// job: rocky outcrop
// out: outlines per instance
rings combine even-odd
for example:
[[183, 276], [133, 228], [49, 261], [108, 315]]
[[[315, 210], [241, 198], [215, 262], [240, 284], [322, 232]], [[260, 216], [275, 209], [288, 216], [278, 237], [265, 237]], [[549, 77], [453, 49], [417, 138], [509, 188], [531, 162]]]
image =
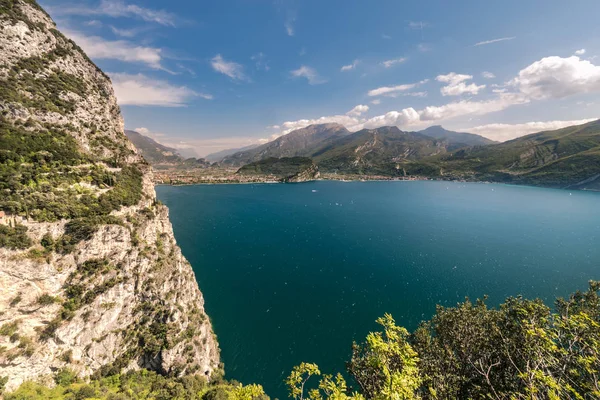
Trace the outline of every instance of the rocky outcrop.
[[287, 177], [283, 179], [283, 182], [293, 183], [304, 182], [315, 180], [320, 177], [320, 173], [317, 165], [313, 164], [308, 167], [300, 171], [296, 174], [292, 176]]
[[[77, 45], [59, 33], [50, 17], [32, 0], [7, 0], [0, 3], [0, 122], [8, 137], [29, 138], [23, 142], [35, 144], [35, 138], [50, 138], [48, 143], [62, 143], [55, 149], [32, 151], [13, 148], [0, 149], [16, 173], [15, 181], [2, 189], [0, 208], [25, 229], [27, 238], [0, 248], [0, 377], [8, 377], [7, 389], [13, 389], [24, 381], [33, 379], [51, 382], [52, 375], [62, 368], [69, 368], [83, 377], [95, 374], [103, 375], [122, 370], [145, 368], [172, 375], [195, 373], [211, 376], [219, 367], [219, 350], [193, 271], [176, 244], [166, 207], [156, 201], [151, 169], [124, 135], [123, 122], [109, 78], [90, 61]], [[9, 226], [0, 234], [13, 234], [15, 227]], [[72, 141], [75, 147], [67, 157], [65, 153]], [[24, 171], [33, 175], [27, 182]]]

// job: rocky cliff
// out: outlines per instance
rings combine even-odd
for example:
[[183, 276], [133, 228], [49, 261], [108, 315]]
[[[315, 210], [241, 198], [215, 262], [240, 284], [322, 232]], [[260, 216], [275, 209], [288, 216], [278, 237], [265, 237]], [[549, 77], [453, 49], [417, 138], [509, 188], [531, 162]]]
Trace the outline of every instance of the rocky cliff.
[[70, 368], [82, 376], [107, 374], [126, 369], [148, 368], [166, 374], [198, 373], [209, 376], [219, 368], [219, 351], [193, 271], [176, 244], [166, 207], [156, 201], [151, 169], [124, 135], [123, 122], [109, 78], [90, 61], [79, 47], [60, 33], [51, 19], [33, 0], [0, 0], [0, 211], [0, 377], [7, 377], [9, 390], [30, 379], [47, 380], [59, 369]]
[[293, 183], [306, 182], [315, 180], [320, 177], [320, 173], [318, 168], [313, 162], [313, 164], [300, 171], [296, 174], [282, 179], [283, 182]]

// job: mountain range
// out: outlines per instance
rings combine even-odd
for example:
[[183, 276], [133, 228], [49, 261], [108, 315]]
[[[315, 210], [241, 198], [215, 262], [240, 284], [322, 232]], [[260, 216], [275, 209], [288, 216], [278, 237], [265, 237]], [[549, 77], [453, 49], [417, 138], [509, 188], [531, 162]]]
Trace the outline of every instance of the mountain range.
[[321, 172], [338, 174], [367, 175], [502, 182], [564, 188], [589, 189], [600, 189], [600, 120], [581, 125], [532, 134], [499, 144], [476, 134], [449, 131], [439, 126], [433, 126], [419, 132], [405, 132], [396, 127], [383, 127], [375, 129], [365, 129], [352, 133], [339, 124], [312, 125], [292, 132], [264, 145], [225, 157], [221, 163], [240, 166], [271, 158], [294, 157], [306, 157], [313, 160]]
[[449, 131], [439, 126], [434, 126], [420, 132], [404, 132], [395, 127], [384, 127], [376, 129], [365, 129], [352, 133], [340, 124], [331, 123], [325, 124], [313, 125], [293, 131], [261, 146], [245, 151], [241, 151], [224, 158], [221, 163], [232, 165], [242, 165], [271, 157], [292, 157], [297, 156], [314, 158], [320, 161], [328, 160], [327, 165], [337, 165], [338, 161], [346, 160], [353, 157], [345, 157], [343, 152], [356, 150], [356, 154], [370, 158], [381, 156], [385, 158], [396, 159], [407, 157], [412, 159], [470, 146], [494, 144], [495, 142], [478, 135]]
[[203, 159], [194, 157], [185, 157], [190, 154], [189, 151], [185, 153], [180, 150], [163, 145], [151, 138], [133, 130], [125, 130], [125, 135], [134, 145], [138, 151], [153, 167], [158, 169], [170, 167], [190, 168], [199, 167], [205, 167], [210, 164]]

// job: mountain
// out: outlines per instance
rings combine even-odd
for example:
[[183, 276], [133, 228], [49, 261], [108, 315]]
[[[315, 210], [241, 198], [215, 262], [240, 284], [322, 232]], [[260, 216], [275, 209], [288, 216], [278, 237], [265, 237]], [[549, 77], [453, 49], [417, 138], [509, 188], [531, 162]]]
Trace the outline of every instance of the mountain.
[[321, 172], [328, 173], [360, 175], [379, 175], [393, 177], [408, 176], [441, 179], [458, 179], [501, 182], [563, 188], [600, 190], [600, 121], [595, 121], [587, 124], [533, 134], [503, 143], [496, 143], [478, 135], [449, 131], [439, 126], [434, 126], [419, 132], [404, 132], [396, 127], [383, 127], [375, 129], [366, 129], [353, 133], [336, 124], [314, 125], [292, 132], [253, 150], [237, 153], [224, 159], [228, 163], [255, 163], [261, 160], [293, 156], [312, 158]]
[[432, 126], [417, 133], [441, 140], [446, 140], [449, 144], [451, 148], [456, 149], [463, 147], [474, 146], [483, 146], [498, 143], [479, 135], [469, 133], [465, 133], [450, 131], [445, 129], [441, 126]]
[[212, 153], [204, 157], [207, 161], [212, 162], [220, 162], [226, 157], [232, 155], [236, 153], [242, 152], [253, 149], [259, 146], [259, 144], [254, 144], [239, 148], [222, 150], [218, 152]]
[[243, 165], [268, 158], [294, 157], [298, 156], [305, 157], [310, 157], [316, 150], [319, 146], [323, 146], [345, 136], [351, 134], [345, 127], [339, 124], [330, 123], [328, 124], [311, 125], [307, 127], [293, 131], [270, 142], [250, 150], [239, 152], [226, 157], [222, 161], [223, 164], [236, 165]]
[[324, 172], [330, 172], [356, 174], [385, 175], [395, 175], [404, 174], [400, 167], [403, 162], [421, 159], [425, 157], [447, 153], [446, 143], [415, 132], [404, 132], [396, 127], [382, 127], [375, 129], [365, 129], [339, 139], [313, 153], [312, 156], [319, 167]]
[[272, 157], [266, 159], [248, 164], [238, 170], [238, 174], [255, 176], [260, 175], [272, 176], [277, 179], [283, 182], [300, 182], [317, 179], [320, 175], [318, 168], [310, 158], [302, 157], [290, 157], [276, 158]]
[[551, 131], [540, 132], [495, 145], [461, 150], [438, 160], [428, 160], [439, 165], [446, 172], [443, 174], [470, 179], [527, 184], [561, 188], [600, 189], [600, 120], [584, 124]]
[[175, 242], [167, 208], [156, 200], [151, 168], [124, 134], [122, 117], [109, 77], [95, 66], [78, 46], [59, 32], [50, 17], [32, 0], [7, 0], [0, 2], [0, 209], [0, 384], [10, 391], [23, 382], [31, 380], [51, 381], [56, 371], [69, 370], [82, 377], [111, 374], [124, 370], [146, 368], [164, 375], [197, 374], [209, 377], [219, 369], [219, 350], [194, 273]]
[[183, 158], [176, 149], [165, 146], [157, 142], [151, 138], [132, 130], [125, 130], [125, 133], [128, 138], [145, 159], [152, 165], [156, 164], [175, 163], [183, 161]]
[[224, 157], [222, 164], [242, 165], [270, 158], [292, 157], [296, 156], [313, 158], [324, 172], [379, 174], [397, 174], [398, 160], [414, 160], [455, 150], [464, 147], [494, 144], [494, 142], [478, 135], [448, 131], [439, 126], [435, 126], [420, 132], [402, 132], [396, 127], [384, 127], [351, 133], [340, 124], [323, 124], [310, 126], [292, 132], [264, 145]]
[[[198, 168], [208, 167], [210, 165], [205, 159], [192, 157], [187, 158], [182, 155], [183, 151], [165, 146], [157, 142], [151, 138], [131, 130], [125, 130], [125, 134], [134, 145], [138, 152], [156, 169], [161, 169], [174, 167], [179, 169]], [[192, 149], [194, 155], [195, 153]]]

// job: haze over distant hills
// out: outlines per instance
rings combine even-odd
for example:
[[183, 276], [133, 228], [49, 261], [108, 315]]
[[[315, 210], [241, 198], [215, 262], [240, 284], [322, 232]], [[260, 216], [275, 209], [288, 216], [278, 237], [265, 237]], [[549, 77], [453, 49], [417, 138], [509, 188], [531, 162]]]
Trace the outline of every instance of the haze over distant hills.
[[166, 146], [159, 143], [153, 139], [136, 131], [130, 130], [125, 130], [126, 135], [145, 159], [152, 165], [157, 168], [164, 166], [174, 166], [189, 167], [208, 166], [207, 162], [203, 159], [194, 156], [188, 157], [187, 156], [196, 152], [192, 151], [184, 151]]
[[226, 157], [233, 154], [253, 149], [259, 146], [259, 144], [254, 144], [239, 148], [235, 148], [222, 150], [217, 152], [206, 155], [204, 158], [205, 159], [210, 162], [220, 162]]
[[183, 161], [183, 158], [176, 149], [162, 145], [151, 138], [133, 130], [125, 130], [125, 134], [129, 139], [142, 154], [145, 159], [151, 164], [164, 163], [171, 163]]

